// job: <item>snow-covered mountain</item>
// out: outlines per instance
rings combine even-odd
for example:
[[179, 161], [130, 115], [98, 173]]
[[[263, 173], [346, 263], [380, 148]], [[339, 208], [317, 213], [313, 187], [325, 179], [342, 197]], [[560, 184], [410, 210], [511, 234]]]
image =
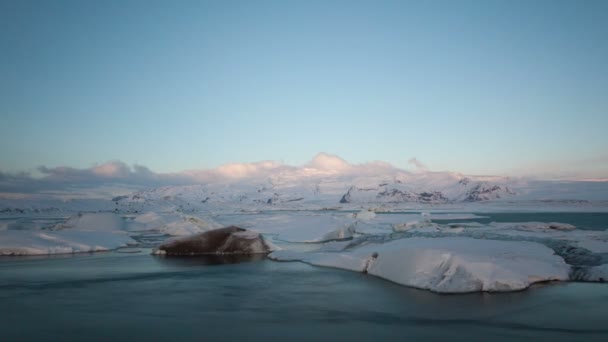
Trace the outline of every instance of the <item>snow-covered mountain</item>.
[[[126, 189], [102, 201], [97, 194], [96, 199], [75, 199], [49, 198], [48, 192], [41, 193], [42, 199], [32, 200], [31, 196], [0, 199], [0, 212], [11, 214], [26, 212], [42, 213], [47, 212], [115, 210], [130, 213], [153, 210], [190, 212], [228, 208], [233, 210], [298, 209], [355, 209], [359, 207], [416, 208], [424, 205], [461, 207], [467, 204], [508, 203], [527, 201], [535, 201], [525, 206], [569, 205], [574, 206], [586, 205], [590, 201], [607, 203], [608, 199], [608, 182], [560, 181], [534, 180], [527, 178], [513, 178], [498, 176], [472, 176], [454, 172], [433, 172], [423, 169], [412, 171], [397, 168], [387, 163], [377, 161], [360, 164], [351, 164], [336, 156], [321, 153], [310, 162], [298, 167], [270, 161], [263, 162], [230, 164], [211, 170], [182, 172], [179, 176], [157, 175], [153, 179], [162, 178], [164, 186], [125, 183]], [[128, 177], [140, 177], [139, 172]]]
[[[126, 211], [140, 211], [152, 206], [170, 207], [185, 212], [197, 210], [202, 207], [231, 206], [246, 209], [253, 207], [261, 208], [284, 207], [288, 208], [301, 207], [312, 205], [330, 208], [350, 204], [401, 204], [408, 203], [431, 204], [440, 204], [487, 201], [512, 197], [518, 194], [510, 187], [518, 183], [506, 177], [477, 177], [448, 172], [426, 172], [418, 173], [397, 169], [389, 165], [379, 164], [356, 166], [341, 163], [341, 159], [328, 162], [328, 156], [320, 156], [323, 162], [313, 160], [314, 167], [291, 169], [284, 169], [269, 175], [264, 179], [260, 177], [248, 177], [196, 185], [164, 187], [135, 192], [129, 195], [114, 197], [114, 201], [118, 209]], [[332, 165], [331, 169], [322, 168], [328, 163]]]

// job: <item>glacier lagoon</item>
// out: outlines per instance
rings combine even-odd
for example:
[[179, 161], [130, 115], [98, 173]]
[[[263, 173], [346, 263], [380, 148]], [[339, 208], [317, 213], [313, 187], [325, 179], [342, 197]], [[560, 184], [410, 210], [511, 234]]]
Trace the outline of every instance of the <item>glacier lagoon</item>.
[[[125, 215], [118, 221], [111, 213], [85, 214], [63, 219], [46, 215], [38, 218], [26, 215], [2, 217], [7, 231], [33, 231], [37, 223], [66, 232], [103, 221], [104, 229], [91, 229], [96, 235], [114, 223], [129, 233], [117, 235], [133, 240], [136, 244], [105, 252], [12, 257], [0, 257], [0, 305], [4, 312], [0, 327], [9, 340], [63, 339], [82, 335], [93, 340], [179, 338], [189, 340], [208, 338], [260, 340], [270, 338], [345, 340], [423, 338], [434, 340], [457, 337], [475, 340], [511, 340], [515, 338], [550, 338], [554, 340], [605, 340], [608, 336], [605, 322], [608, 285], [590, 282], [550, 282], [534, 284], [524, 291], [497, 293], [441, 294], [399, 285], [367, 274], [313, 266], [298, 262], [275, 262], [260, 256], [166, 257], [150, 255], [152, 249], [172, 234], [190, 234], [197, 227], [204, 230], [227, 224], [240, 223], [264, 231], [268, 239], [299, 253], [314, 253], [317, 248], [328, 250], [369, 237], [391, 235], [390, 241], [424, 237], [444, 239], [454, 230], [467, 236], [493, 231], [489, 241], [531, 241], [558, 240], [573, 233], [575, 243], [591, 240], [604, 244], [608, 213], [432, 212], [409, 211], [371, 214], [364, 211], [273, 211], [253, 213], [235, 212], [217, 215], [203, 223], [193, 216], [183, 217], [174, 213]], [[353, 236], [336, 240], [335, 230], [330, 230], [330, 241], [297, 242], [281, 240], [281, 233], [294, 240], [326, 236], [326, 230], [311, 229], [304, 234], [293, 234], [294, 222], [315, 225], [332, 224], [333, 229], [358, 216], [363, 217]], [[605, 264], [606, 253], [601, 249], [573, 261], [594, 266]], [[398, 222], [407, 222], [405, 231], [393, 231]], [[148, 230], [159, 219], [164, 223], [161, 229]], [[552, 226], [541, 222], [561, 222]], [[484, 242], [489, 236], [476, 236]]]
[[272, 338], [295, 340], [365, 340], [379, 339], [396, 340], [423, 338], [431, 340], [460, 339], [506, 341], [516, 339], [549, 338], [553, 341], [605, 341], [608, 335], [605, 323], [608, 286], [595, 283], [557, 283], [535, 286], [525, 291], [505, 293], [477, 293], [461, 295], [443, 295], [401, 286], [359, 273], [315, 267], [300, 263], [279, 263], [257, 258], [246, 260], [198, 257], [182, 258], [151, 257], [145, 248], [138, 253], [112, 252], [63, 256], [12, 258], [0, 258], [0, 306], [3, 312], [0, 327], [4, 340], [177, 340], [265, 340]]

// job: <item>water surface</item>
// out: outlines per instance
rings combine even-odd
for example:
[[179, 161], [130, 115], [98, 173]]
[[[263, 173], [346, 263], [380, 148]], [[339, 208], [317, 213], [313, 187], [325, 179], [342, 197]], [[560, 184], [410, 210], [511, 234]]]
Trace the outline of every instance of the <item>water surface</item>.
[[561, 283], [539, 286], [522, 292], [498, 294], [441, 295], [396, 285], [377, 278], [347, 271], [319, 268], [299, 263], [278, 263], [259, 258], [251, 260], [212, 258], [168, 258], [148, 255], [149, 250], [143, 248], [140, 253], [122, 253], [114, 252], [69, 256], [18, 258], [0, 258], [0, 330], [5, 341], [22, 340], [193, 340], [265, 340], [272, 339], [295, 340], [443, 340], [466, 339], [480, 341], [506, 341], [516, 339], [563, 341], [608, 341], [608, 285], [587, 283]]

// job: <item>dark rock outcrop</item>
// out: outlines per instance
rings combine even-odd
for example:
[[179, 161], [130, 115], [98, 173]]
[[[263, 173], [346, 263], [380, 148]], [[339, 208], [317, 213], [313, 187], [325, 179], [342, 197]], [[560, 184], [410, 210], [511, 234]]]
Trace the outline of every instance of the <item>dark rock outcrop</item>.
[[502, 187], [498, 185], [494, 185], [490, 184], [484, 182], [476, 185], [467, 192], [463, 201], [466, 202], [475, 202], [492, 200], [500, 198], [505, 195], [512, 195], [515, 193], [507, 187]]

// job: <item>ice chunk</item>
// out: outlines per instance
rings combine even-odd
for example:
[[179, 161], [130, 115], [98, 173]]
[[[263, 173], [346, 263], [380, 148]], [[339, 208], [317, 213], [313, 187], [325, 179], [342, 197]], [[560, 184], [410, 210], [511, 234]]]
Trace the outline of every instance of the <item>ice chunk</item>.
[[482, 291], [512, 291], [524, 289], [537, 282], [556, 280], [568, 280], [570, 267], [548, 247], [532, 242], [484, 240], [458, 237], [448, 238], [412, 238], [396, 240], [383, 244], [367, 244], [353, 250], [336, 253], [292, 253], [285, 251], [271, 253], [270, 258], [278, 260], [300, 260], [314, 265], [340, 268], [357, 271], [366, 271], [370, 274], [404, 285], [444, 293], [460, 293]]
[[608, 281], [608, 264], [604, 264], [598, 266], [586, 267], [579, 269], [575, 274], [575, 279], [573, 280], [596, 282], [604, 282]]
[[354, 224], [350, 224], [315, 225], [306, 225], [302, 224], [298, 227], [294, 227], [294, 229], [279, 234], [278, 238], [284, 241], [291, 242], [317, 243], [335, 240], [351, 239], [355, 232]]
[[354, 217], [360, 220], [370, 220], [376, 217], [377, 215], [373, 211], [367, 210], [361, 210], [361, 211], [357, 213], [353, 216], [356, 216]]
[[214, 229], [220, 228], [222, 226], [215, 221], [208, 219], [203, 220], [203, 219], [192, 216], [187, 216], [172, 222], [161, 228], [157, 231], [164, 233], [168, 235], [177, 236], [181, 236], [190, 235], [203, 232]]
[[293, 242], [316, 243], [335, 240], [339, 240], [351, 238], [355, 232], [354, 223], [356, 222], [351, 215], [278, 215], [254, 218], [243, 222], [246, 228], [262, 233], [269, 234], [276, 234], [278, 240], [286, 242]]
[[365, 258], [358, 254], [341, 253], [331, 252], [308, 253], [285, 250], [280, 251], [276, 251], [269, 255], [269, 258], [276, 261], [301, 261], [313, 265], [318, 266], [335, 268], [359, 272], [365, 272], [369, 258]]
[[57, 254], [66, 254], [84, 252], [104, 251], [122, 247], [137, 243], [124, 233], [118, 232], [96, 231], [69, 230], [61, 231], [38, 231], [8, 230], [6, 231], [0, 231], [0, 255], [34, 255]]
[[125, 221], [119, 216], [113, 213], [83, 213], [71, 217], [66, 221], [55, 226], [54, 229], [60, 230], [65, 229], [93, 231], [115, 231], [124, 230], [125, 226]]
[[[554, 240], [567, 241], [578, 247], [584, 248], [594, 253], [608, 253], [608, 231], [580, 230], [571, 225], [560, 223], [529, 222], [507, 223], [500, 223], [492, 222], [488, 227], [480, 229], [476, 229], [474, 233], [476, 237], [484, 237], [489, 234], [504, 236], [511, 239], [545, 241]], [[473, 234], [473, 229], [468, 231]]]
[[608, 253], [608, 234], [603, 234], [603, 237], [597, 237], [589, 236], [586, 238], [580, 238], [575, 242], [578, 246], [586, 249], [594, 253]]
[[572, 230], [576, 229], [576, 226], [570, 224], [555, 222], [497, 222], [493, 222], [489, 225], [499, 228], [513, 228], [523, 230], [564, 230], [562, 231]]
[[413, 232], [435, 232], [440, 231], [439, 225], [433, 223], [429, 220], [422, 220], [418, 221], [413, 221], [400, 224], [393, 225], [393, 230], [396, 232], [402, 232], [406, 231]]
[[149, 212], [138, 216], [129, 225], [129, 231], [153, 231], [172, 236], [182, 236], [195, 234], [222, 227], [222, 225], [209, 218], [202, 218], [174, 213], [161, 213]]

